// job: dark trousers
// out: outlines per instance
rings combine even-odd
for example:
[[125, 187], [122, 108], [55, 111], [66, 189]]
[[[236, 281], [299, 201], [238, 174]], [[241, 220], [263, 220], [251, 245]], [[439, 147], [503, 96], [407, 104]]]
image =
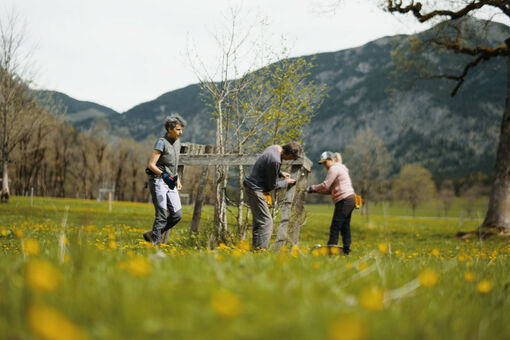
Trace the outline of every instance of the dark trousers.
[[355, 199], [354, 195], [352, 195], [343, 200], [336, 203], [334, 212], [330, 228], [330, 234], [328, 242], [328, 245], [338, 245], [339, 235], [341, 233], [343, 246], [345, 251], [349, 251], [351, 242], [351, 237], [350, 224], [352, 212], [355, 206]]

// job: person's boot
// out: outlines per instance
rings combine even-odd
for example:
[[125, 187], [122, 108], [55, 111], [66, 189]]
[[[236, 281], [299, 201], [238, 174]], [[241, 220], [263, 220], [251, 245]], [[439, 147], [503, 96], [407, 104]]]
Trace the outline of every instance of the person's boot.
[[160, 243], [167, 244], [169, 235], [169, 231], [171, 230], [168, 229], [162, 233], [162, 242]]
[[145, 241], [150, 242], [152, 245], [153, 243], [152, 234], [152, 230], [148, 231], [147, 231], [143, 233], [143, 237]]
[[344, 245], [343, 250], [344, 255], [349, 255], [350, 251], [350, 246], [345, 246]]

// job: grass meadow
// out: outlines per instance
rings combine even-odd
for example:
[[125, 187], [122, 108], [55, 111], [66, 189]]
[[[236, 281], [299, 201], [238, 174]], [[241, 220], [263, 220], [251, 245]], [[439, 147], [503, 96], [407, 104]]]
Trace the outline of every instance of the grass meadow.
[[[13, 197], [10, 204], [0, 204], [0, 338], [5, 339], [266, 339], [510, 339], [510, 242], [503, 238], [457, 240], [454, 236], [459, 230], [470, 231], [480, 224], [481, 220], [464, 218], [459, 227], [460, 200], [446, 218], [438, 218], [434, 201], [418, 210], [416, 219], [409, 217], [411, 209], [399, 204], [383, 204], [373, 207], [370, 222], [356, 211], [352, 221], [352, 253], [348, 256], [325, 254], [314, 246], [327, 240], [333, 205], [307, 205], [307, 222], [302, 228], [299, 247], [286, 247], [280, 252], [251, 252], [247, 241], [234, 245], [221, 245], [214, 250], [192, 245], [197, 243], [188, 236], [192, 206], [184, 206], [184, 218], [171, 233], [169, 244], [156, 249], [144, 242], [140, 234], [153, 224], [153, 206], [145, 203], [115, 202], [110, 213], [108, 203], [73, 199], [35, 198]], [[204, 207], [201, 230], [211, 229], [212, 208]], [[482, 218], [485, 201], [480, 201], [477, 217]]]

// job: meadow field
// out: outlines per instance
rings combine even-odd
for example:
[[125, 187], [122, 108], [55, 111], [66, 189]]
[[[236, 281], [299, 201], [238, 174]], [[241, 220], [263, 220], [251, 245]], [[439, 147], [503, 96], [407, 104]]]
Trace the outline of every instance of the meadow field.
[[[356, 211], [352, 221], [352, 253], [348, 256], [326, 254], [314, 245], [326, 242], [333, 205], [307, 205], [307, 222], [302, 228], [299, 247], [287, 247], [281, 251], [252, 252], [248, 243], [221, 245], [214, 250], [201, 246], [199, 240], [190, 238], [188, 231], [193, 206], [184, 206], [184, 218], [171, 233], [169, 245], [156, 248], [143, 241], [141, 233], [152, 225], [154, 207], [146, 203], [115, 202], [110, 213], [107, 202], [65, 199], [13, 197], [10, 204], [0, 204], [0, 339], [357, 339], [510, 339], [510, 242], [502, 238], [458, 240], [454, 235], [459, 231], [475, 230], [483, 216], [485, 201], [479, 202], [477, 219], [464, 219], [459, 227], [460, 203], [453, 207], [446, 218], [437, 218], [436, 204], [432, 202], [418, 210], [416, 219], [409, 217], [410, 209], [400, 204], [383, 204], [373, 207], [370, 222]], [[201, 224], [202, 236], [212, 227], [212, 209], [205, 206]]]

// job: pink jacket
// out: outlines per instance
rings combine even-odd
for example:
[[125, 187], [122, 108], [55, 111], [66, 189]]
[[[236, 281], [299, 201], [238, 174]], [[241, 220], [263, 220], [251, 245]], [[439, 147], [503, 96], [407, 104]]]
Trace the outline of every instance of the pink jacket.
[[311, 186], [312, 190], [318, 193], [325, 194], [331, 194], [333, 202], [336, 203], [354, 194], [354, 190], [352, 186], [348, 168], [344, 165], [340, 163], [335, 163], [328, 169], [328, 173], [324, 181], [320, 184]]

